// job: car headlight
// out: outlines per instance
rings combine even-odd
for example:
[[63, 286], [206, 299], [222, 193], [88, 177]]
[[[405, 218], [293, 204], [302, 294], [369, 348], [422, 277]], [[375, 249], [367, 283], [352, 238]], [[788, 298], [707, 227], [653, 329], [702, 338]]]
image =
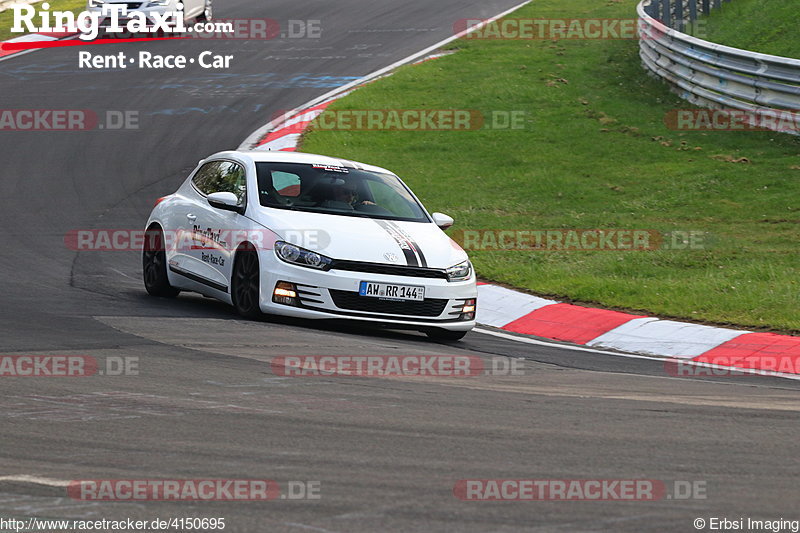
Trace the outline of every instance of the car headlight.
[[170, 0], [151, 0], [148, 4], [149, 7], [162, 7], [167, 6], [170, 4]]
[[291, 264], [321, 270], [328, 269], [333, 260], [321, 254], [320, 254], [283, 241], [277, 241], [275, 244], [275, 252], [279, 259]]
[[101, 8], [104, 3], [105, 3], [104, 0], [88, 0], [88, 4], [89, 8]]
[[470, 278], [472, 273], [472, 266], [469, 260], [465, 261], [451, 267], [447, 268], [446, 271], [448, 277], [448, 281], [462, 281], [466, 280]]

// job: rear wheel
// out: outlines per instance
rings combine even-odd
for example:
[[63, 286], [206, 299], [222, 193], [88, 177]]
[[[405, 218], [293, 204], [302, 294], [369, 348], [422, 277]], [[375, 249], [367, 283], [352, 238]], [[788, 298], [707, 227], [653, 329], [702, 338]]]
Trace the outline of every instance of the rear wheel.
[[241, 316], [251, 319], [256, 319], [262, 317], [262, 313], [260, 309], [260, 274], [258, 257], [256, 250], [251, 247], [244, 247], [237, 253], [232, 276], [232, 298], [235, 309]]
[[455, 331], [438, 328], [431, 328], [424, 331], [431, 340], [444, 341], [457, 341], [463, 338], [469, 331]]
[[163, 233], [157, 226], [146, 230], [142, 259], [143, 257], [143, 278], [146, 290], [151, 295], [159, 297], [166, 297], [171, 298], [177, 296], [180, 291], [170, 285], [167, 274], [167, 264]]

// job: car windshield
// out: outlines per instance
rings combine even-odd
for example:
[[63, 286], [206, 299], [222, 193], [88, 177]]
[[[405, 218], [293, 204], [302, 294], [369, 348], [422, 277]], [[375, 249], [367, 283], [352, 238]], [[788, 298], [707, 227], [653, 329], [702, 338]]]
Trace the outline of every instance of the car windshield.
[[394, 175], [333, 166], [290, 163], [261, 163], [256, 163], [260, 203], [264, 207], [370, 218], [423, 222], [430, 222], [424, 210], [400, 180]]

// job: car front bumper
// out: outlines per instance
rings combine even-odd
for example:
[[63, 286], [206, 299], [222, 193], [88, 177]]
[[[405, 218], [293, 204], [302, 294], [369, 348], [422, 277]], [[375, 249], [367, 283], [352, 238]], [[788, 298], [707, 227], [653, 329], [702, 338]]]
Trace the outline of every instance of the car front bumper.
[[[475, 325], [475, 319], [465, 319], [461, 311], [467, 300], [477, 299], [477, 289], [474, 274], [470, 280], [455, 282], [439, 279], [381, 274], [334, 269], [327, 272], [286, 264], [269, 252], [261, 261], [262, 269], [260, 307], [263, 312], [295, 317], [317, 319], [348, 319], [410, 327], [422, 329], [433, 327], [456, 331], [470, 331]], [[358, 296], [361, 281], [420, 286], [425, 286], [425, 299], [422, 303]], [[297, 305], [289, 305], [275, 302], [273, 298], [274, 290], [278, 282], [287, 282], [296, 285]]]

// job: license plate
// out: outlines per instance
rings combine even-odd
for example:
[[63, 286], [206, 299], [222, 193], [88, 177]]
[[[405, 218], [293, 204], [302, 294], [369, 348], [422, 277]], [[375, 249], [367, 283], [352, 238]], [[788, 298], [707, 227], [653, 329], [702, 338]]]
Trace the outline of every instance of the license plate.
[[359, 293], [361, 296], [400, 300], [407, 300], [420, 301], [424, 300], [425, 287], [404, 285], [378, 283], [363, 281], [360, 284]]

